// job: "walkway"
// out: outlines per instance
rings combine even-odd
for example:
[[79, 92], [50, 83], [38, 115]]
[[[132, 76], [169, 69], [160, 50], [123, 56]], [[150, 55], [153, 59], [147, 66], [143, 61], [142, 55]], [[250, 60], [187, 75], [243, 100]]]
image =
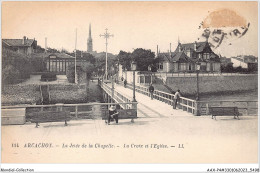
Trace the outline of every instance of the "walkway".
[[[137, 109], [137, 113], [138, 117], [143, 117], [150, 118], [161, 117], [163, 118], [177, 116], [193, 116], [192, 114], [181, 110], [175, 110], [171, 107], [173, 106], [167, 105], [167, 104], [155, 99], [151, 100], [151, 98], [147, 96], [137, 92], [134, 94], [136, 95], [136, 99], [138, 103]], [[131, 98], [133, 98], [133, 90], [129, 89], [130, 88], [125, 88], [121, 85], [119, 84], [115, 84], [115, 90], [119, 92], [120, 93], [124, 93], [125, 96]], [[111, 88], [111, 83], [110, 86]]]

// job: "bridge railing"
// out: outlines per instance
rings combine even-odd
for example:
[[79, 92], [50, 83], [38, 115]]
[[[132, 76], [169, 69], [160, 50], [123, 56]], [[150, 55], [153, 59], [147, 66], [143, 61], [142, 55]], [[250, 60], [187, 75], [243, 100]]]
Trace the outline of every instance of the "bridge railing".
[[[234, 106], [238, 107], [240, 113], [244, 115], [257, 115], [258, 111], [258, 101], [248, 101], [230, 100], [226, 100], [206, 101], [198, 101], [191, 99], [183, 97], [181, 97], [180, 100], [180, 109], [191, 113], [195, 115], [208, 115], [209, 113], [209, 107], [214, 106], [222, 107], [223, 106]], [[154, 99], [156, 99], [165, 103], [173, 106], [173, 102], [174, 94], [170, 94], [162, 91], [156, 90], [154, 92]], [[145, 95], [150, 96], [150, 94], [148, 88], [143, 86], [138, 85], [136, 86], [135, 87], [137, 92], [141, 93]], [[127, 85], [130, 89], [133, 89], [132, 83]]]
[[7, 106], [3, 106], [1, 107], [2, 111], [2, 116], [6, 116], [10, 114], [5, 110], [9, 111], [6, 109], [14, 109], [25, 108], [25, 115], [27, 120], [30, 120], [30, 118], [35, 112], [52, 111], [68, 111], [73, 119], [94, 119], [101, 118], [107, 112], [109, 107], [112, 105], [116, 105], [117, 109], [123, 111], [131, 111], [134, 115], [137, 111], [136, 109], [131, 107], [127, 107], [124, 109], [121, 108], [126, 106], [123, 105], [131, 105], [135, 104], [136, 105], [138, 103], [127, 102], [123, 102], [125, 103], [90, 103], [70, 104], [63, 104], [41, 105], [23, 105]]
[[112, 99], [113, 100], [117, 103], [127, 103], [129, 104], [125, 104], [119, 105], [124, 109], [137, 109], [137, 102], [132, 102], [132, 98], [130, 98], [118, 92], [113, 89], [113, 85], [112, 83], [112, 87], [105, 83], [101, 81], [100, 80], [99, 84], [101, 87]]
[[[180, 97], [180, 109], [182, 109], [184, 111], [191, 112], [189, 113], [195, 114], [196, 105], [195, 102], [197, 101], [188, 98], [182, 97]], [[154, 93], [154, 99], [156, 99], [172, 106], [173, 106], [174, 100], [173, 101], [174, 95], [175, 94], [172, 94], [157, 90], [155, 90]], [[149, 96], [150, 98], [150, 93], [148, 87], [145, 87], [140, 85], [136, 85], [135, 88], [136, 91], [143, 94]], [[133, 85], [131, 84], [127, 84], [127, 87], [131, 89], [133, 89]]]

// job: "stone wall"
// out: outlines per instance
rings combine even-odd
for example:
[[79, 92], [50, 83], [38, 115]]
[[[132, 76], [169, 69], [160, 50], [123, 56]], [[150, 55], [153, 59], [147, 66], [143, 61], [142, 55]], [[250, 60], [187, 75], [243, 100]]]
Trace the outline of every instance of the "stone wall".
[[[223, 76], [199, 76], [199, 91], [201, 94], [212, 93], [225, 92], [240, 91], [244, 91], [253, 90], [258, 88], [258, 75], [253, 75], [249, 74], [247, 75]], [[197, 93], [197, 80], [196, 76], [193, 76], [189, 77], [167, 77], [166, 84], [175, 91], [179, 88], [183, 94], [189, 95], [193, 95]]]

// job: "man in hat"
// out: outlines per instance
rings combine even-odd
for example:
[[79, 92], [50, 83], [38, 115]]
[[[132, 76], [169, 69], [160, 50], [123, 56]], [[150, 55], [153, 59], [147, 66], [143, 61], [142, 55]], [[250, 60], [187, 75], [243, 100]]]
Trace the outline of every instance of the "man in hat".
[[154, 88], [152, 84], [152, 82], [149, 87], [149, 89], [151, 100], [153, 100], [153, 96]]
[[112, 105], [109, 109], [108, 124], [109, 126], [110, 124], [111, 119], [115, 119], [117, 124], [118, 124], [118, 113], [116, 109], [116, 106]]
[[173, 103], [173, 109], [176, 109], [178, 101], [179, 103], [180, 101], [180, 97], [181, 97], [179, 88], [176, 93], [175, 91]]

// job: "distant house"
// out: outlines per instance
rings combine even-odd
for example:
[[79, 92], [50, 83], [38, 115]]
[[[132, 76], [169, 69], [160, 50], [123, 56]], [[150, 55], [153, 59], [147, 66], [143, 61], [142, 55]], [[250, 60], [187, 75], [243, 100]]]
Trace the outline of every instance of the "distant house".
[[157, 67], [159, 72], [192, 72], [196, 71], [196, 63], [200, 63], [200, 71], [205, 72], [219, 72], [221, 71], [220, 64], [220, 59], [218, 55], [217, 55], [212, 51], [208, 42], [193, 42], [195, 43], [191, 43], [183, 44], [179, 43], [175, 51], [174, 52], [162, 53], [158, 53], [158, 60], [157, 58], [158, 65]]
[[245, 69], [247, 69], [255, 71], [257, 70], [258, 63], [257, 58], [250, 57], [246, 56], [238, 56], [236, 57], [231, 57], [231, 62], [233, 63], [233, 67], [239, 67], [239, 66]]
[[2, 39], [2, 45], [4, 48], [12, 50], [22, 54], [29, 55], [35, 52], [37, 45], [37, 41], [34, 39], [29, 39], [24, 36], [23, 39]]

